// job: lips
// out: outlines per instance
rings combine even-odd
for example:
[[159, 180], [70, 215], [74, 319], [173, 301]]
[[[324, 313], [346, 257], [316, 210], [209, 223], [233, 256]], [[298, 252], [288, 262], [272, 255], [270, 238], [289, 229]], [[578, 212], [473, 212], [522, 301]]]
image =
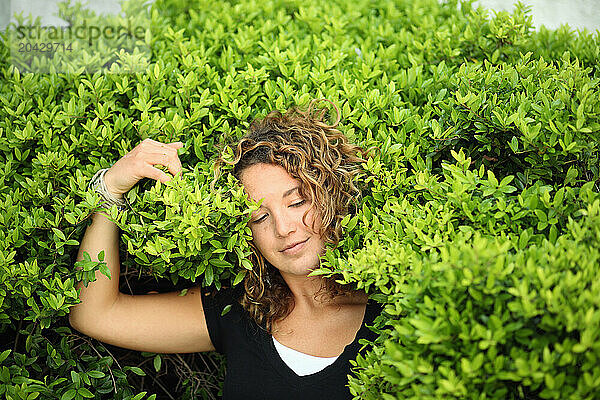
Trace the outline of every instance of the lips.
[[293, 243], [285, 247], [281, 252], [285, 252], [287, 250], [291, 250], [289, 249], [295, 250], [296, 246], [300, 244], [304, 243], [309, 239], [306, 239], [306, 240]]

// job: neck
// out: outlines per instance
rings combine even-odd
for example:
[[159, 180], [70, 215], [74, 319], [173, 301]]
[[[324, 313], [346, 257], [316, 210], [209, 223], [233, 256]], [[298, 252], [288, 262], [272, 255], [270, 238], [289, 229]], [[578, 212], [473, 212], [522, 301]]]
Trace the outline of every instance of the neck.
[[[330, 300], [323, 289], [315, 299], [315, 296], [321, 289], [325, 282], [324, 276], [315, 276], [311, 277], [294, 275], [283, 272], [281, 274], [291, 291], [294, 299], [294, 311], [307, 311], [313, 313], [326, 310], [332, 306], [338, 307], [341, 299], [337, 298]], [[364, 291], [357, 291], [356, 294], [359, 298], [359, 302], [366, 303], [368, 296]]]
[[281, 274], [288, 286], [291, 292], [295, 302], [295, 308], [322, 308], [324, 305], [323, 300], [320, 295], [315, 300], [315, 296], [325, 282], [324, 278], [321, 276], [316, 276], [312, 277], [295, 275], [283, 272]]

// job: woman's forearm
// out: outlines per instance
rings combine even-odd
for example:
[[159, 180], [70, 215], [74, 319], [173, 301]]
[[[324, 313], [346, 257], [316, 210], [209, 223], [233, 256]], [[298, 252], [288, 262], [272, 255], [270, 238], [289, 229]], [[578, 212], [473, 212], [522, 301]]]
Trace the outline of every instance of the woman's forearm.
[[87, 227], [81, 243], [77, 257], [77, 261], [83, 260], [83, 251], [88, 252], [92, 261], [99, 261], [98, 254], [104, 249], [104, 261], [109, 269], [111, 278], [110, 280], [98, 270], [95, 274], [96, 280], [84, 287], [82, 282], [77, 283], [76, 288], [81, 288], [80, 297], [81, 303], [71, 308], [69, 319], [74, 326], [88, 325], [97, 316], [112, 305], [119, 295], [119, 276], [120, 272], [119, 251], [119, 237], [118, 226], [102, 213], [96, 212], [92, 217], [92, 223]]

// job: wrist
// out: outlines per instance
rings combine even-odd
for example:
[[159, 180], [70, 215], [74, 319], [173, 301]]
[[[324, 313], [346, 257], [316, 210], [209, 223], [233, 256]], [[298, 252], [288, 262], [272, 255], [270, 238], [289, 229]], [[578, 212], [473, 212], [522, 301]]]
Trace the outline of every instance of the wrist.
[[107, 191], [111, 197], [121, 200], [124, 199], [124, 194], [118, 193], [118, 194], [111, 190], [110, 187], [107, 186]]
[[110, 169], [107, 169], [105, 173], [103, 175], [104, 186], [106, 190], [107, 193], [111, 196], [117, 199], [123, 199], [124, 195], [124, 193], [119, 193], [115, 191], [112, 187], [110, 183], [110, 176], [109, 178]]
[[105, 174], [108, 170], [108, 168], [105, 168], [98, 171], [92, 178], [88, 186], [97, 192], [98, 192], [104, 201], [102, 205], [109, 207], [114, 204], [121, 210], [125, 208], [125, 202], [124, 198], [122, 194], [114, 194], [107, 189], [106, 183], [104, 179]]

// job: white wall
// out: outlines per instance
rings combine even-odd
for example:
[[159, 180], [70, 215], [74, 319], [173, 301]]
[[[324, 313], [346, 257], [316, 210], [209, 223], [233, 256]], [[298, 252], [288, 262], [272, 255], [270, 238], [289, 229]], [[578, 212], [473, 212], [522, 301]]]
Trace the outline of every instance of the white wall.
[[[526, 5], [531, 6], [531, 13], [533, 25], [537, 29], [542, 25], [550, 29], [555, 29], [564, 24], [568, 24], [571, 29], [578, 30], [585, 28], [589, 31], [594, 32], [600, 29], [600, 0], [522, 0], [521, 2]], [[503, 10], [512, 11], [515, 0], [477, 0], [474, 5], [481, 5], [486, 8], [493, 10]]]
[[[532, 6], [532, 20], [536, 28], [543, 24], [549, 28], [554, 29], [561, 25], [567, 23], [572, 29], [581, 29], [586, 28], [592, 32], [600, 28], [600, 0], [522, 0], [523, 3]], [[63, 25], [60, 19], [53, 15], [58, 11], [56, 4], [59, 0], [0, 0], [0, 29], [4, 29], [8, 23], [8, 16], [16, 12], [31, 13], [35, 16], [42, 16], [42, 24], [57, 26]], [[89, 8], [97, 12], [106, 13], [117, 13], [120, 9], [120, 0], [110, 0], [94, 1], [90, 0], [86, 2]], [[478, 0], [474, 3], [493, 10], [512, 10], [515, 0]], [[76, 1], [71, 0], [71, 4]]]
[[[58, 6], [59, 0], [0, 0], [0, 29], [4, 29], [8, 23], [8, 19], [16, 13], [18, 14], [22, 12], [24, 16], [31, 14], [35, 17], [40, 17], [42, 26], [66, 26], [66, 23], [56, 16], [58, 12]], [[121, 8], [119, 0], [85, 1], [80, 0], [81, 3], [85, 4], [87, 8], [98, 13], [106, 13], [117, 14]], [[75, 0], [71, 0], [70, 3], [75, 5]], [[14, 18], [10, 19], [14, 22]]]

